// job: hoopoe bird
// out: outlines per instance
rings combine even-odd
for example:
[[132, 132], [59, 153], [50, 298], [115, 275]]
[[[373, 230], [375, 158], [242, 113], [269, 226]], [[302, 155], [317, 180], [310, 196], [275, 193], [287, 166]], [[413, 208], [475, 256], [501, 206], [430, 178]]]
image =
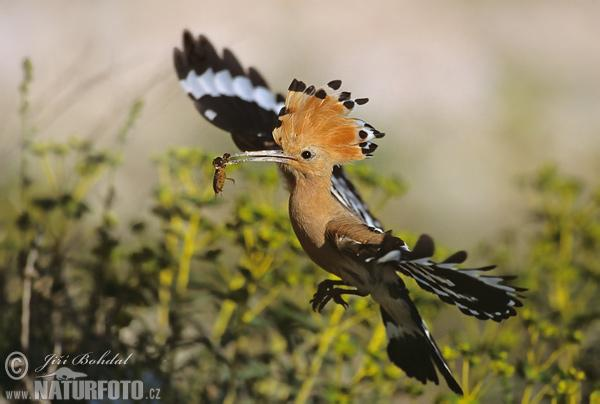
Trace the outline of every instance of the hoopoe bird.
[[374, 218], [341, 168], [343, 164], [371, 157], [377, 146], [373, 141], [385, 135], [364, 121], [348, 116], [354, 107], [366, 103], [366, 98], [352, 98], [350, 92], [340, 91], [341, 81], [335, 80], [319, 88], [294, 79], [285, 98], [270, 91], [265, 81], [255, 69], [244, 70], [230, 51], [226, 49], [221, 58], [206, 37], [193, 38], [186, 30], [183, 50], [175, 49], [175, 65], [181, 84], [203, 116], [217, 126], [230, 132], [235, 142], [244, 152], [215, 159], [217, 170], [223, 170], [226, 165], [256, 161], [279, 163], [290, 190], [289, 215], [293, 229], [305, 252], [317, 265], [340, 279], [321, 281], [311, 302], [313, 309], [320, 312], [330, 300], [347, 307], [344, 295], [370, 296], [379, 304], [388, 339], [387, 352], [390, 360], [408, 375], [424, 383], [439, 383], [438, 371], [451, 390], [462, 395], [461, 389], [410, 296], [409, 292], [399, 274], [413, 278], [421, 288], [436, 295], [444, 302], [455, 305], [464, 313], [485, 320], [501, 321], [515, 315], [524, 289], [506, 284], [512, 277], [483, 274], [496, 266], [467, 269], [456, 268], [467, 259], [467, 252], [460, 251], [439, 262], [433, 261], [434, 243], [428, 235], [421, 235], [412, 251], [403, 240], [385, 231], [379, 221]]

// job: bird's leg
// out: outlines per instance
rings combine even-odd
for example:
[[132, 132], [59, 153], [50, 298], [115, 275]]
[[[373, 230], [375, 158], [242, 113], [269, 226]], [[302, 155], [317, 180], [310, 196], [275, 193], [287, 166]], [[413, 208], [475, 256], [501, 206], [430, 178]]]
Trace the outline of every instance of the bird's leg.
[[366, 293], [361, 292], [357, 289], [350, 289], [336, 288], [335, 286], [341, 285], [342, 286], [351, 286], [340, 280], [332, 280], [328, 279], [319, 283], [317, 290], [310, 302], [314, 311], [321, 312], [327, 303], [332, 299], [336, 303], [341, 305], [345, 308], [349, 307], [347, 303], [343, 298], [342, 295], [347, 294], [352, 295], [365, 296]]

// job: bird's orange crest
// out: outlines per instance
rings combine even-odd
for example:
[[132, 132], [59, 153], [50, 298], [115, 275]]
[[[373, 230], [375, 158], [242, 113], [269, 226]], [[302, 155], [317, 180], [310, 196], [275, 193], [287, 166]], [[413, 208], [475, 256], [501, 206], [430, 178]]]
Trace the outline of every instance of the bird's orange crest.
[[355, 160], [360, 160], [371, 155], [378, 146], [371, 140], [383, 137], [384, 133], [378, 131], [366, 122], [348, 116], [349, 112], [357, 105], [361, 105], [367, 102], [367, 98], [351, 99], [351, 93], [343, 91], [338, 91], [341, 85], [341, 80], [333, 80], [326, 85], [330, 89], [321, 88], [317, 89], [312, 85], [307, 87], [302, 81], [294, 79], [290, 85], [284, 107], [280, 110], [278, 126], [273, 133], [275, 141], [287, 152], [296, 151], [308, 147], [314, 147], [324, 150], [332, 161], [339, 164]]

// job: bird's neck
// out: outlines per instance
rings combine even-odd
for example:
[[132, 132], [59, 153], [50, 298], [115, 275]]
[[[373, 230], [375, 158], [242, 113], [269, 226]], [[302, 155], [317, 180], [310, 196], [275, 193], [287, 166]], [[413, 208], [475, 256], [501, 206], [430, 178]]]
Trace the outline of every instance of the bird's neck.
[[297, 176], [291, 190], [289, 205], [290, 218], [295, 232], [303, 246], [308, 243], [318, 246], [324, 244], [325, 231], [327, 223], [333, 218], [340, 214], [343, 209], [335, 199], [331, 193], [331, 176]]
[[[331, 176], [296, 176], [294, 183], [291, 190], [290, 203], [298, 204], [297, 209], [304, 210], [310, 209], [312, 211], [327, 211], [334, 207], [336, 202], [331, 193]], [[317, 212], [312, 212], [313, 216]]]

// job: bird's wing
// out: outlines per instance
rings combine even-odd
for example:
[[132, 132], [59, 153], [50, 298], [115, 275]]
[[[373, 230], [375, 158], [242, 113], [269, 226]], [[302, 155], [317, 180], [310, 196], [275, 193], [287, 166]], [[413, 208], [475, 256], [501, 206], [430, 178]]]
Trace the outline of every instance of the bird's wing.
[[277, 121], [277, 114], [283, 106], [284, 96], [273, 93], [260, 73], [254, 68], [244, 69], [233, 53], [226, 48], [220, 56], [211, 43], [203, 34], [195, 39], [189, 31], [183, 33], [183, 49], [174, 49], [174, 64], [181, 85], [193, 101], [197, 109], [209, 122], [231, 134], [236, 145], [243, 150], [261, 150], [278, 148], [271, 135]]
[[[258, 71], [254, 68], [244, 69], [233, 53], [229, 49], [224, 49], [221, 56], [205, 36], [194, 37], [188, 30], [183, 33], [183, 48], [174, 50], [174, 64], [181, 86], [187, 93], [202, 116], [216, 126], [230, 133], [237, 146], [244, 151], [275, 149], [279, 148], [273, 139], [272, 132], [277, 122], [278, 114], [284, 104], [284, 98], [281, 94], [273, 92]], [[344, 173], [342, 167], [336, 166], [333, 172], [331, 192], [340, 203], [370, 227], [381, 229], [381, 224], [371, 213], [356, 189]]]
[[331, 191], [336, 200], [360, 219], [365, 224], [370, 228], [378, 232], [383, 232], [383, 227], [380, 221], [372, 214], [356, 189], [349, 179], [345, 175], [342, 166], [334, 166], [332, 178], [332, 187]]
[[520, 292], [526, 289], [509, 285], [505, 282], [515, 277], [508, 276], [484, 275], [483, 273], [496, 267], [495, 266], [467, 269], [458, 269], [457, 265], [463, 263], [468, 255], [463, 250], [453, 254], [441, 263], [432, 260], [434, 249], [433, 240], [425, 234], [420, 237], [412, 251], [408, 247], [404, 241], [388, 232], [380, 234], [373, 231], [373, 240], [377, 241], [376, 235], [380, 238], [378, 242], [366, 241], [368, 228], [362, 224], [349, 225], [345, 219], [334, 219], [327, 225], [327, 239], [334, 243], [337, 248], [351, 258], [366, 265], [391, 265], [397, 271], [414, 279], [421, 288], [435, 294], [444, 302], [455, 305], [464, 313], [482, 319], [491, 319], [497, 321], [516, 315], [516, 307], [522, 306]]

